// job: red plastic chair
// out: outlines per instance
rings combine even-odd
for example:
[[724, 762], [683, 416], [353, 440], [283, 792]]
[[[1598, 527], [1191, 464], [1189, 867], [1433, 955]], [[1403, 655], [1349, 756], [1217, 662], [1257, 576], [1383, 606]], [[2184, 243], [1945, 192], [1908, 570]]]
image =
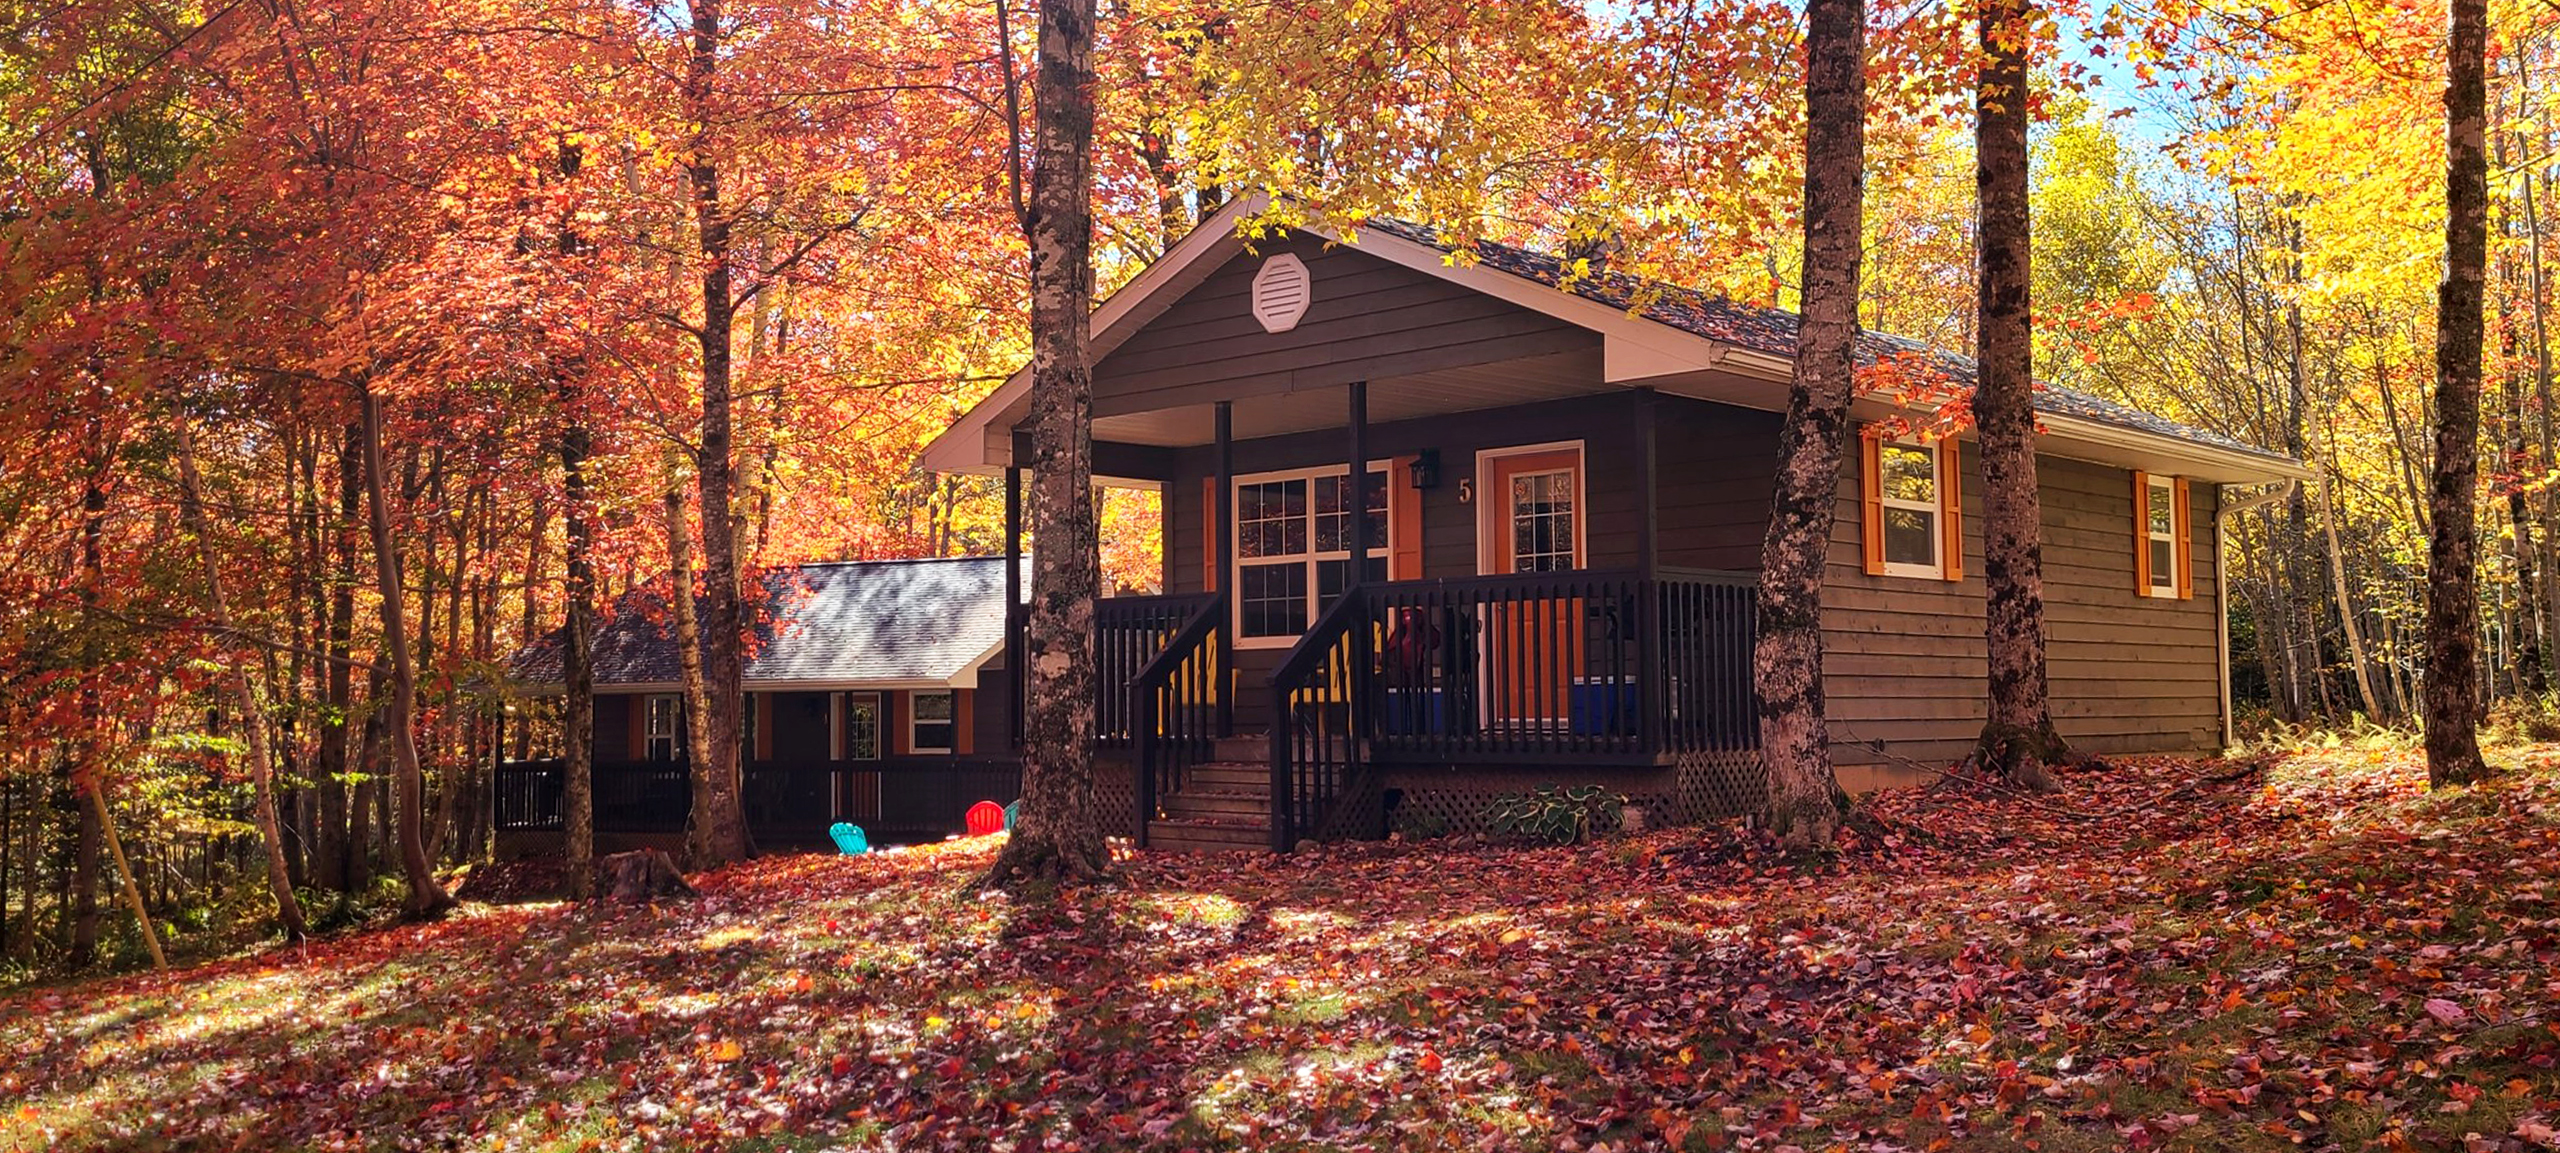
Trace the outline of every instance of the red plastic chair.
[[1001, 831], [1006, 827], [1004, 808], [991, 801], [980, 801], [965, 812], [965, 828], [969, 836], [990, 835]]

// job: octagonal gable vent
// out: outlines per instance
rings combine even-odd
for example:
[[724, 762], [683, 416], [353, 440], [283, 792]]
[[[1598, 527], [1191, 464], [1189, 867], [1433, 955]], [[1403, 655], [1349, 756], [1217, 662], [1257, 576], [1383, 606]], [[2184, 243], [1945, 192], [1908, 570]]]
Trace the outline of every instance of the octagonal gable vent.
[[1251, 286], [1251, 311], [1266, 331], [1275, 333], [1288, 331], [1296, 326], [1307, 310], [1312, 298], [1312, 281], [1308, 269], [1296, 255], [1284, 253], [1268, 258], [1254, 276]]

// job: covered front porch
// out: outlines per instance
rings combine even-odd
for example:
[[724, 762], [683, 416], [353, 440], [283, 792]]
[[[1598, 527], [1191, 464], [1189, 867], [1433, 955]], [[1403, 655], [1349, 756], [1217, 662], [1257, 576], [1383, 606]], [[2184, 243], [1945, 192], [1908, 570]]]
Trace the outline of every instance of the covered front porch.
[[[1097, 613], [1098, 739], [1131, 778], [1132, 833], [1144, 841], [1178, 815], [1208, 767], [1233, 819], [1279, 850], [1303, 840], [1382, 835], [1426, 791], [1472, 795], [1534, 775], [1559, 783], [1665, 780], [1703, 757], [1756, 772], [1756, 704], [1750, 675], [1756, 574], [1746, 568], [1708, 568], [1666, 560], [1740, 560], [1755, 554], [1767, 489], [1763, 414], [1637, 390], [1372, 424], [1372, 384], [1296, 393], [1295, 422], [1333, 408], [1332, 428], [1288, 429], [1267, 417], [1245, 427], [1234, 401], [1204, 404], [1205, 444], [1140, 446], [1106, 440], [1100, 454], [1120, 482], [1142, 481], [1164, 493], [1164, 594], [1106, 598]], [[1692, 450], [1722, 441], [1722, 450], [1663, 468], [1659, 438], [1667, 429]], [[1249, 764], [1265, 778], [1247, 791], [1235, 770]], [[1398, 381], [1402, 401], [1427, 398], [1428, 390]]]

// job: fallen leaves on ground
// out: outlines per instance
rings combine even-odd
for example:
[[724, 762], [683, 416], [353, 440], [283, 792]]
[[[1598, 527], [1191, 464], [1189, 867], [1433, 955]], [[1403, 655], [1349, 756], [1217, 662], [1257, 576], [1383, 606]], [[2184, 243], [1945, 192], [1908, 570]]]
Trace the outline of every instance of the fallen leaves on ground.
[[1117, 884], [1038, 901], [962, 894], [992, 851], [985, 839], [862, 858], [774, 857], [703, 877], [703, 899], [648, 908], [477, 905], [446, 923], [368, 933], [173, 974], [123, 979], [0, 1000], [0, 1149], [1481, 1149], [1485, 1150], [2362, 1149], [2522, 1150], [2560, 1148], [2560, 776], [2547, 749], [2520, 752], [2528, 768], [2478, 790], [2432, 795], [2405, 750], [2332, 749], [2264, 766], [2160, 759], [2072, 776], [2061, 796], [2031, 800], [1942, 787], [1879, 794], [1880, 824], [1829, 862], [1792, 862], [1739, 829], [1680, 830], [1569, 850], [1367, 844], [1284, 858], [1134, 854]]

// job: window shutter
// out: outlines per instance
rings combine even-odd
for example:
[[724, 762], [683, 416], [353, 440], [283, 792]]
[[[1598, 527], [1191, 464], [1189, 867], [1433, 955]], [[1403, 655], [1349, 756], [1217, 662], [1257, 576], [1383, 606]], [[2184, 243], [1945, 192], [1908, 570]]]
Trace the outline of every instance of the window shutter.
[[2131, 472], [2133, 502], [2132, 509], [2133, 572], [2134, 588], [2138, 596], [2150, 596], [2148, 507], [2149, 477], [2147, 472], [2138, 469]]
[[1213, 592], [1219, 589], [1220, 558], [1215, 555], [1216, 549], [1218, 504], [1216, 489], [1217, 478], [1213, 475], [1203, 479], [1202, 486], [1203, 498], [1201, 547], [1204, 559], [1203, 590]]
[[2175, 583], [2179, 599], [2193, 599], [2190, 494], [2188, 479], [2180, 477], [2172, 480], [2173, 523], [2175, 535], [2174, 558]]
[[1422, 520], [1422, 492], [1411, 485], [1411, 469], [1419, 458], [1415, 455], [1393, 458], [1385, 480], [1388, 493], [1389, 579], [1395, 581], [1423, 579]]
[[755, 693], [749, 695], [755, 714], [755, 737], [752, 759], [763, 760], [772, 760], [772, 693]]
[[648, 694], [624, 696], [629, 706], [626, 710], [626, 739], [624, 759], [634, 761], [645, 759], [648, 754], [646, 736], [646, 719], [650, 698]]
[[1881, 438], [1876, 429], [1871, 426], [1861, 431], [1859, 466], [1862, 489], [1860, 521], [1863, 535], [1864, 570], [1870, 575], [1882, 575], [1885, 571], [1884, 529], [1881, 500], [1880, 449]]
[[975, 714], [974, 689], [954, 689], [953, 694], [953, 732], [952, 745], [954, 755], [966, 756], [974, 753], [974, 736]]
[[887, 730], [884, 743], [890, 755], [904, 756], [910, 753], [910, 691], [900, 690], [883, 694], [882, 709], [884, 726]]
[[1937, 448], [1940, 498], [1942, 576], [1947, 582], [1960, 582], [1964, 575], [1964, 546], [1961, 489], [1961, 454], [1959, 442], [1950, 437], [1940, 441]]

